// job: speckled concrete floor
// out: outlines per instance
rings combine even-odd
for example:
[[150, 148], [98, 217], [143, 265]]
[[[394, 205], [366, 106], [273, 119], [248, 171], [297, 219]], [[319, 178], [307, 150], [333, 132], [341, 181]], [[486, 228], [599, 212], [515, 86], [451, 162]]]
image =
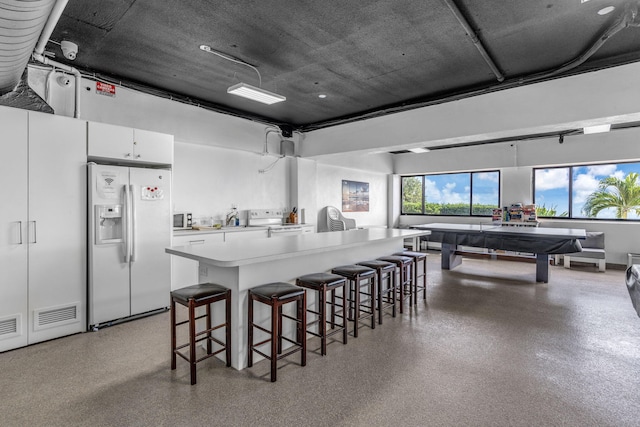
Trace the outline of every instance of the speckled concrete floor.
[[223, 363], [213, 359], [198, 365], [198, 385], [189, 386], [188, 364], [178, 359], [178, 370], [170, 372], [169, 323], [168, 313], [0, 354], [0, 426], [210, 426], [279, 425], [296, 426], [452, 426], [640, 426], [640, 321], [630, 303], [621, 269], [598, 274], [593, 267], [550, 268], [550, 284], [535, 284], [533, 264], [467, 258], [456, 270], [441, 272], [438, 253], [429, 253], [429, 294], [427, 303], [394, 319], [386, 317], [383, 325], [373, 330], [364, 327], [359, 338], [351, 338], [347, 346], [332, 342], [325, 357], [318, 356], [319, 339], [313, 338], [306, 368], [299, 367], [297, 355], [288, 363], [281, 363], [276, 384], [268, 381], [268, 366], [264, 361], [242, 372], [224, 367]]

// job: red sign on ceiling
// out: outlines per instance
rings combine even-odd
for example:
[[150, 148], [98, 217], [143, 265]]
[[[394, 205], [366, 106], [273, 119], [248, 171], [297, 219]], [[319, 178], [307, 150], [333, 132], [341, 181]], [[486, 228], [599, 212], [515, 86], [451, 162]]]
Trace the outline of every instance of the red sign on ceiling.
[[97, 81], [96, 84], [96, 93], [98, 94], [115, 97], [116, 93], [116, 87], [115, 85]]

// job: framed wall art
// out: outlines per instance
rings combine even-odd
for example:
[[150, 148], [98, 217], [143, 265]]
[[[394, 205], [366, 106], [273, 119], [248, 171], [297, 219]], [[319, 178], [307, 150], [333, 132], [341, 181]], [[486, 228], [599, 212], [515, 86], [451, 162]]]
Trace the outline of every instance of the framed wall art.
[[369, 212], [369, 183], [343, 180], [342, 183], [342, 212]]

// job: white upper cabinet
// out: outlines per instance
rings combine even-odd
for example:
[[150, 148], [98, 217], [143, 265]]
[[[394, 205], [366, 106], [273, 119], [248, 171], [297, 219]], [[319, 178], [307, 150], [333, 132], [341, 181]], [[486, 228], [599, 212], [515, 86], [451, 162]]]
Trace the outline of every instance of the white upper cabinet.
[[96, 122], [88, 122], [88, 147], [87, 156], [91, 159], [103, 159], [144, 164], [173, 164], [173, 145], [174, 139], [173, 135]]

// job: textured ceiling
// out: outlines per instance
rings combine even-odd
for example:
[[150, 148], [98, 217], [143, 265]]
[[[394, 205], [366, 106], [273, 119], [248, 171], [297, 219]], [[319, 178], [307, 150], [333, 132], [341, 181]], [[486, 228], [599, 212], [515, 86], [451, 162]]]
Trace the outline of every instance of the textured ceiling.
[[[70, 0], [47, 46], [57, 60], [103, 78], [146, 90], [164, 93], [220, 111], [270, 123], [292, 125], [295, 129], [309, 130], [485, 91], [511, 87], [551, 76], [546, 74], [580, 57], [629, 9], [637, 8], [637, 1], [609, 0], [554, 0], [542, 1], [520, 0], [441, 0], [315, 1], [241, 0], [216, 2], [203, 0]], [[580, 65], [559, 76], [640, 60], [640, 28], [631, 25], [612, 36]], [[259, 70], [263, 88], [287, 96], [287, 101], [269, 106], [227, 94], [228, 87], [240, 81], [259, 87], [258, 74], [249, 67], [228, 61], [200, 50], [202, 44], [251, 64]], [[459, 10], [504, 77], [500, 83], [447, 3]], [[67, 61], [55, 42], [69, 40], [80, 45], [76, 61]], [[609, 4], [617, 8], [603, 17], [596, 12]]]

